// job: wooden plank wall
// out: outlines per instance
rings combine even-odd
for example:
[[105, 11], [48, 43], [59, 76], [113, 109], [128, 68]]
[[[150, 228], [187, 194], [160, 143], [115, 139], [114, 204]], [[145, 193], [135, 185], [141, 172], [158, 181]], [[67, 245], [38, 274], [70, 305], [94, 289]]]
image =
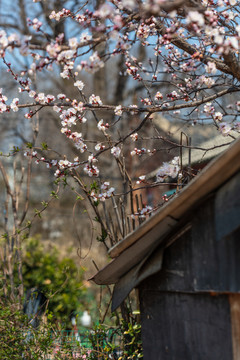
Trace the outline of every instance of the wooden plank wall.
[[139, 288], [141, 311], [143, 344], [144, 348], [144, 360], [240, 360], [240, 173], [239, 173], [202, 204], [193, 215], [191, 220], [192, 228], [165, 249], [162, 270], [144, 281]]
[[150, 290], [147, 294], [141, 293], [142, 299], [140, 297], [142, 320], [142, 336], [144, 348], [144, 360], [228, 360], [232, 359], [232, 350], [231, 327], [230, 315], [227, 296], [221, 295], [212, 297], [210, 294], [197, 294], [177, 293], [171, 292], [167, 293]]
[[233, 360], [240, 360], [240, 294], [229, 294], [229, 298], [231, 317], [232, 337], [233, 356]]

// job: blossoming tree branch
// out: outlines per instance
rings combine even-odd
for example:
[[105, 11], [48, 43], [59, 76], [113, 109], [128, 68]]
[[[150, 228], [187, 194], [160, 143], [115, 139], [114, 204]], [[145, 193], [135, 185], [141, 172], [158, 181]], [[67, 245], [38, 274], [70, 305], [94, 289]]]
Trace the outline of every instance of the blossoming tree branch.
[[[41, 166], [45, 165], [53, 170], [58, 181], [69, 176], [73, 178], [93, 207], [102, 228], [102, 239], [112, 235], [106, 220], [102, 219], [98, 209], [99, 203], [111, 198], [115, 207], [115, 196], [131, 194], [131, 212], [134, 217], [133, 192], [141, 186], [148, 186], [143, 168], [139, 179], [133, 179], [126, 163], [137, 157], [142, 158], [154, 155], [159, 148], [139, 146], [145, 138], [146, 144], [151, 144], [151, 139], [158, 139], [161, 149], [163, 142], [168, 146], [183, 146], [160, 136], [152, 120], [158, 114], [196, 126], [200, 123], [213, 123], [218, 133], [232, 141], [235, 133], [240, 131], [239, 120], [240, 103], [235, 95], [239, 90], [240, 71], [239, 56], [240, 28], [240, 9], [238, 0], [172, 0], [150, 0], [74, 1], [65, 1], [65, 7], [60, 9], [56, 2], [34, 0], [30, 8], [24, 3], [22, 10], [23, 29], [9, 20], [0, 25], [0, 55], [2, 66], [15, 84], [15, 96], [10, 98], [4, 85], [0, 95], [0, 114], [16, 114], [17, 118], [24, 117], [30, 126], [37, 116], [40, 122], [46, 108], [58, 118], [58, 130], [62, 142], [70, 142], [75, 149], [74, 156], [59, 154], [54, 158], [48, 155], [49, 144], [40, 152], [34, 141], [29, 145], [24, 142], [22, 148], [25, 155]], [[169, 161], [155, 166], [159, 168], [155, 184], [159, 185], [167, 178], [182, 177], [178, 156]], [[117, 170], [125, 183], [124, 191], [118, 190], [107, 169], [106, 158], [116, 162]], [[38, 90], [38, 80], [44, 75], [46, 79], [48, 74], [64, 82], [66, 91], [58, 91], [58, 86], [52, 86], [50, 93], [48, 82]], [[145, 203], [140, 214], [145, 217], [153, 209]], [[116, 70], [111, 80], [108, 73], [111, 67]], [[18, 62], [18, 58], [26, 59], [24, 67]], [[150, 127], [153, 131], [148, 139], [146, 134]], [[120, 225], [121, 235], [125, 236], [124, 229]]]

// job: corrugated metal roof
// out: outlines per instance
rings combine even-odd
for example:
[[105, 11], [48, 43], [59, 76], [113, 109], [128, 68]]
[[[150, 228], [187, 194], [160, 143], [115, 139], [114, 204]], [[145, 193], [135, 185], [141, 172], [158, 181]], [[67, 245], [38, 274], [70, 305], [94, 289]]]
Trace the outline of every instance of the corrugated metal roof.
[[[222, 153], [234, 140], [230, 137], [228, 136], [224, 136], [220, 134], [221, 135], [218, 135], [213, 138], [209, 139], [198, 145], [199, 149], [193, 149], [191, 153], [191, 163], [192, 165], [203, 162], [206, 162], [212, 159]], [[184, 166], [188, 165], [188, 155], [185, 151], [185, 153], [183, 157], [183, 164]], [[235, 138], [238, 138], [240, 135], [239, 133], [234, 133]], [[201, 149], [210, 149], [206, 152]]]
[[[196, 147], [191, 150], [191, 167], [197, 164], [209, 162], [210, 160], [219, 155], [229, 147], [234, 141], [234, 139], [228, 136], [224, 136], [220, 134], [200, 143], [196, 143], [192, 142], [191, 146]], [[189, 165], [189, 149], [183, 149], [183, 154], [182, 163], [184, 167]], [[159, 167], [146, 176], [147, 179], [151, 179], [155, 177], [159, 169]], [[236, 139], [239, 138], [240, 134], [234, 131], [234, 136]], [[203, 150], [206, 149], [206, 151]]]
[[[159, 115], [155, 115], [153, 121], [156, 126], [173, 140], [174, 140], [179, 144], [181, 132], [184, 132], [187, 136], [191, 137], [192, 143], [194, 146], [198, 146], [206, 142], [219, 136], [223, 140], [223, 135], [219, 132], [216, 126], [213, 122], [207, 122], [207, 123], [203, 121], [198, 123], [194, 125], [191, 120], [183, 122], [182, 120], [178, 122], [169, 120], [162, 116], [158, 114]], [[235, 137], [237, 136], [237, 131], [231, 131], [231, 135]]]

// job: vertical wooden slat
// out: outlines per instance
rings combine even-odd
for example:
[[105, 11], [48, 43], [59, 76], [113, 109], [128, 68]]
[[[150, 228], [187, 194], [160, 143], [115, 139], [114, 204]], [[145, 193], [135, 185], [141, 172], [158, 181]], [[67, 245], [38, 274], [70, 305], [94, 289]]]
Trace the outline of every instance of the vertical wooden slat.
[[229, 297], [230, 308], [231, 318], [232, 338], [233, 356], [233, 360], [240, 360], [240, 294], [230, 294]]

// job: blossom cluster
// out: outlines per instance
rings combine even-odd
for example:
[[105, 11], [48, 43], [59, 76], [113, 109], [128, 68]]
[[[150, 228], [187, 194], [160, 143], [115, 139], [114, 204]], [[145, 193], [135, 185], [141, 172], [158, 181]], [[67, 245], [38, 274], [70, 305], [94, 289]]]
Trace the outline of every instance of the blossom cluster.
[[137, 217], [141, 219], [145, 219], [147, 215], [151, 214], [153, 210], [152, 206], [146, 205], [146, 206], [142, 208], [139, 212], [135, 212], [134, 214], [131, 214], [132, 219], [136, 219], [134, 218]]
[[62, 110], [60, 115], [61, 123], [63, 127], [71, 127], [72, 125], [76, 125], [77, 121], [83, 123], [84, 123], [88, 120], [86, 118], [82, 116], [82, 114], [76, 109], [78, 108], [70, 108], [66, 110]]
[[142, 80], [142, 76], [141, 78], [138, 67], [134, 65], [132, 65], [130, 61], [126, 61], [125, 66], [126, 64], [127, 69], [127, 73], [132, 76], [134, 80], [142, 81], [140, 80]]
[[112, 153], [115, 158], [119, 158], [121, 153], [121, 149], [119, 147], [115, 146], [114, 145], [111, 149], [111, 155]]
[[40, 29], [42, 25], [42, 22], [40, 21], [36, 18], [35, 18], [32, 20], [28, 18], [27, 20], [28, 22], [28, 26], [32, 26], [34, 30], [38, 32]]
[[96, 165], [94, 165], [98, 160], [92, 155], [91, 154], [88, 158], [88, 162], [84, 167], [84, 169], [83, 169], [86, 174], [88, 174], [89, 177], [98, 177], [99, 175], [99, 170]]
[[170, 177], [174, 179], [177, 177], [180, 171], [179, 161], [179, 157], [174, 157], [174, 158], [172, 161], [168, 162], [164, 162], [162, 166], [158, 169], [156, 176], [156, 181], [159, 182], [163, 182], [166, 178]]
[[144, 154], [153, 155], [156, 151], [155, 149], [151, 149], [153, 150], [144, 148], [139, 149], [137, 148], [133, 148], [135, 149], [130, 152], [131, 156], [137, 155], [140, 156]]
[[228, 122], [222, 121], [223, 117], [224, 117], [223, 113], [219, 111], [215, 111], [215, 108], [211, 102], [209, 102], [204, 105], [204, 112], [209, 115], [211, 115], [211, 116], [215, 123], [220, 133], [224, 136], [228, 136], [232, 130], [239, 131], [239, 122], [233, 122], [232, 124]]
[[109, 128], [109, 124], [108, 123], [104, 123], [104, 121], [102, 118], [98, 123], [97, 125], [98, 129], [104, 133], [105, 133], [105, 131]]
[[139, 175], [139, 180], [136, 181], [136, 184], [140, 184], [145, 182], [146, 176], [145, 175], [141, 175], [140, 177]]
[[80, 71], [84, 70], [83, 69], [87, 72], [91, 74], [93, 74], [99, 70], [104, 67], [104, 63], [100, 58], [97, 52], [97, 51], [90, 56], [88, 61], [84, 60], [82, 60], [80, 65], [77, 66], [77, 70]]
[[112, 197], [114, 193], [115, 189], [114, 187], [110, 187], [110, 183], [108, 182], [104, 182], [101, 186], [101, 192], [99, 193], [98, 194], [96, 190], [92, 190], [90, 194], [90, 195], [94, 202], [101, 201], [103, 202]]
[[122, 107], [123, 106], [119, 105], [115, 108], [114, 113], [115, 111], [115, 115], [121, 116], [122, 114]]
[[0, 89], [0, 113], [6, 112], [8, 109], [7, 104], [6, 106], [6, 101], [9, 99], [4, 95], [2, 93], [2, 89]]
[[24, 151], [24, 157], [30, 157], [35, 159], [35, 163], [37, 164], [41, 163], [45, 163], [48, 169], [53, 167], [57, 168], [54, 174], [54, 176], [58, 178], [66, 174], [66, 171], [74, 168], [78, 168], [80, 163], [78, 157], [75, 157], [73, 162], [70, 161], [66, 159], [62, 159], [58, 160], [54, 159], [51, 160], [47, 159], [43, 156], [39, 156], [37, 151], [28, 150]]
[[138, 133], [134, 132], [136, 133], [131, 134], [130, 137], [132, 140], [133, 141], [135, 141], [133, 142], [137, 141], [139, 136]]
[[27, 45], [29, 39], [27, 38], [29, 37], [20, 38], [19, 34], [15, 33], [13, 33], [8, 36], [5, 30], [0, 30], [0, 58], [5, 56], [5, 52], [8, 47], [8, 49], [12, 49], [16, 46], [18, 46], [20, 48], [20, 52], [24, 54], [24, 50]]
[[19, 110], [18, 106], [19, 102], [19, 98], [14, 98], [11, 103], [10, 106], [10, 107], [13, 112], [17, 112]]
[[61, 129], [62, 134], [63, 133], [70, 139], [74, 142], [76, 148], [82, 153], [85, 153], [83, 152], [87, 151], [87, 146], [84, 142], [83, 140], [82, 133], [75, 132], [71, 132], [71, 130], [70, 130], [65, 127]]
[[53, 10], [49, 16], [50, 19], [56, 19], [54, 20], [59, 21], [61, 18], [71, 16], [71, 11], [67, 9], [63, 8], [61, 11], [57, 12], [56, 12]]
[[92, 94], [89, 98], [89, 103], [95, 105], [102, 105], [102, 100], [101, 102], [100, 96], [97, 95], [97, 96], [94, 94]]

